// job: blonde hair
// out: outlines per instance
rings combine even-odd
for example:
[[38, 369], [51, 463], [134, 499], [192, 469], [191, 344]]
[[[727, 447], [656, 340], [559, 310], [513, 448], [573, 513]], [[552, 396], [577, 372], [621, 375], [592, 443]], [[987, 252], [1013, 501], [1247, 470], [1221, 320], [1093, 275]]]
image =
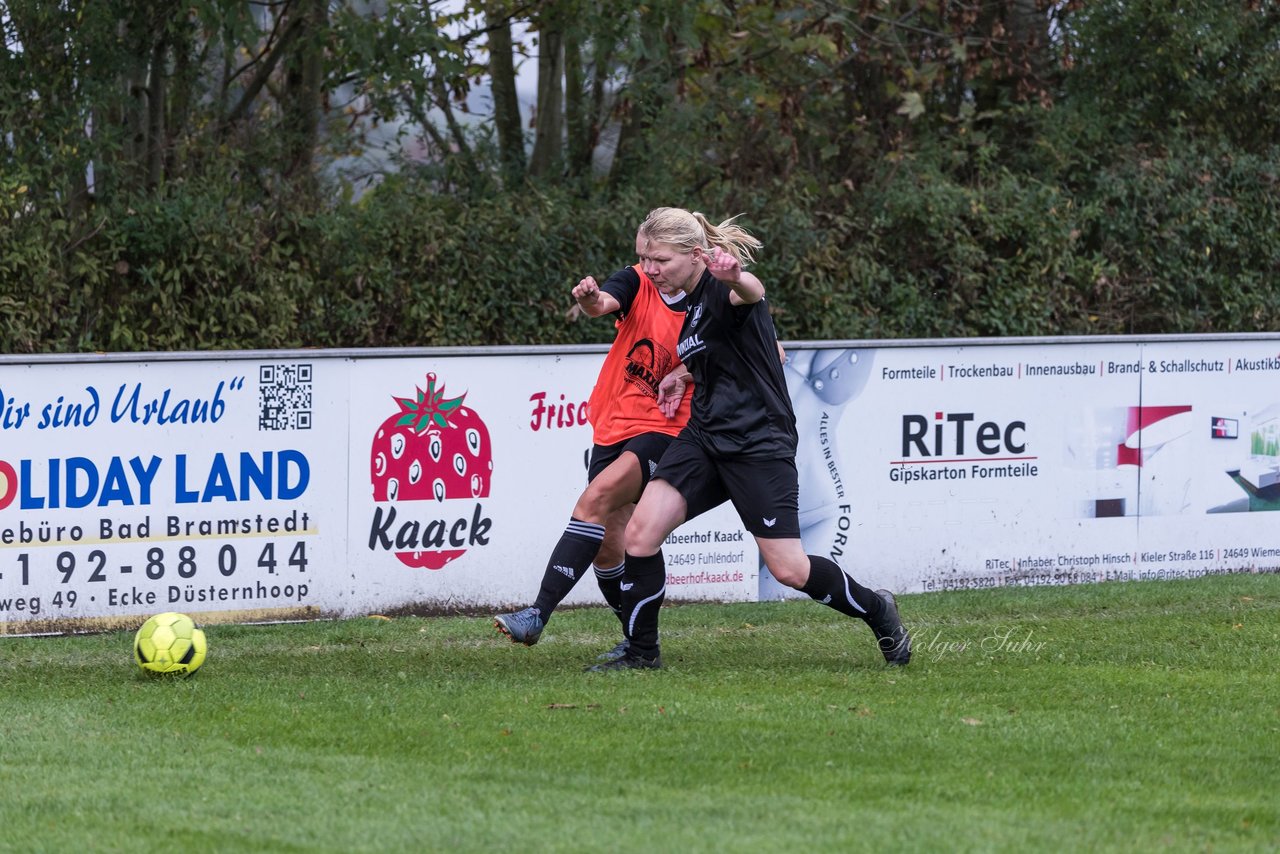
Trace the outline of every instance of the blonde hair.
[[702, 213], [667, 207], [660, 207], [651, 211], [638, 229], [638, 233], [650, 242], [671, 245], [686, 253], [691, 252], [696, 246], [708, 251], [713, 247], [731, 254], [744, 266], [754, 261], [753, 251], [762, 248], [763, 244], [743, 228], [732, 223], [738, 216], [732, 217], [716, 226], [711, 224]]

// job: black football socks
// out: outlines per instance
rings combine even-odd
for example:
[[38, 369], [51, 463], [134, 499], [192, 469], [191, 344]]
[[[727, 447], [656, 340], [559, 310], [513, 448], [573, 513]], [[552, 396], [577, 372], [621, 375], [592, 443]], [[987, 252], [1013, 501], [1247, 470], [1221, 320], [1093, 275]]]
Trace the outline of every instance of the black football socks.
[[811, 598], [848, 616], [870, 622], [879, 618], [884, 608], [883, 599], [873, 591], [859, 584], [830, 559], [809, 554], [810, 574], [807, 582], [800, 590]]
[[630, 643], [631, 652], [647, 658], [657, 657], [659, 646], [659, 610], [665, 598], [665, 566], [662, 551], [653, 555], [641, 558], [627, 553], [625, 560], [625, 572], [621, 587], [621, 598], [625, 633]]
[[606, 602], [621, 622], [622, 618], [622, 598], [621, 585], [626, 565], [625, 561], [612, 568], [603, 568], [597, 565], [593, 565], [594, 571], [599, 588]]
[[569, 593], [591, 564], [602, 543], [605, 529], [603, 525], [586, 522], [571, 517], [570, 522], [553, 550], [547, 565], [538, 595], [533, 605], [538, 610], [544, 623], [549, 620], [551, 613]]

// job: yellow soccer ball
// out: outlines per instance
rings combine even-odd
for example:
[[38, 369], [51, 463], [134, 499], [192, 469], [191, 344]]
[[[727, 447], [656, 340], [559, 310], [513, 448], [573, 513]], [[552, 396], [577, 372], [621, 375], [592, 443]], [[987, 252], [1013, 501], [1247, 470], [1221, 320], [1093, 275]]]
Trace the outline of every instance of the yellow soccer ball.
[[144, 672], [155, 674], [190, 674], [199, 668], [206, 658], [207, 646], [204, 632], [198, 628], [189, 616], [175, 612], [165, 612], [151, 617], [144, 622], [135, 635], [134, 648], [135, 660]]

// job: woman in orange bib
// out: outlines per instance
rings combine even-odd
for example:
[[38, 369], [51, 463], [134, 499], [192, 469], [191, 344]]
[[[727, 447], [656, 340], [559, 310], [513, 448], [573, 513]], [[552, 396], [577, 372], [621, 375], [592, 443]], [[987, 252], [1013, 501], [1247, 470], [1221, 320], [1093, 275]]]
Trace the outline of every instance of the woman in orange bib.
[[[691, 396], [680, 386], [682, 398], [669, 415], [658, 407], [658, 386], [670, 373], [686, 374], [675, 353], [687, 299], [683, 290], [667, 285], [656, 285], [642, 270], [646, 249], [637, 236], [637, 254], [643, 263], [614, 272], [601, 286], [589, 275], [571, 290], [578, 307], [590, 317], [615, 314], [617, 334], [604, 361], [588, 403], [593, 432], [593, 444], [588, 471], [588, 485], [577, 500], [570, 519], [548, 561], [538, 594], [530, 608], [494, 617], [495, 626], [514, 642], [530, 646], [537, 643], [552, 613], [591, 566], [606, 601], [621, 621], [623, 562], [622, 536], [633, 508], [668, 445], [689, 421]], [[599, 658], [610, 662], [624, 656], [629, 642], [625, 638]]]

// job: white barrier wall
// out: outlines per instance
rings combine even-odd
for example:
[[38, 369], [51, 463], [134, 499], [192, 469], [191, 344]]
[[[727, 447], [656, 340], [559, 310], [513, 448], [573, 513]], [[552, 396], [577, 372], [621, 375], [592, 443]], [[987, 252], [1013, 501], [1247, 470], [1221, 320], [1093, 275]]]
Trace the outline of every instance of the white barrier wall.
[[[0, 361], [0, 634], [126, 626], [157, 610], [183, 610], [205, 622], [303, 618], [412, 610], [489, 609], [531, 602], [547, 558], [583, 485], [591, 433], [583, 412], [604, 348], [159, 354]], [[1280, 506], [1280, 335], [1115, 339], [791, 344], [786, 369], [800, 433], [801, 523], [807, 550], [834, 558], [866, 583], [903, 592], [1275, 571], [1280, 565], [1280, 528], [1266, 512]], [[728, 505], [678, 528], [666, 546], [669, 598], [730, 601], [791, 595], [759, 568], [758, 551]], [[590, 577], [573, 592], [569, 604], [601, 601]]]
[[1280, 509], [1280, 347], [1275, 339], [1234, 338], [829, 349], [794, 353], [789, 373], [801, 436], [801, 499], [806, 549], [836, 557], [857, 575], [901, 592], [1195, 576], [1213, 572], [1274, 571], [1280, 566], [1280, 527], [1266, 511]]
[[[495, 351], [307, 352], [64, 359], [0, 366], [0, 634], [126, 626], [157, 610], [182, 610], [205, 622], [309, 618], [414, 609], [478, 608], [523, 603], [534, 595], [550, 552], [585, 482], [591, 431], [584, 412], [604, 348], [580, 348], [575, 352], [512, 349]], [[688, 525], [668, 551], [674, 570], [694, 567], [674, 598], [748, 601], [758, 595], [758, 556], [729, 507]], [[593, 580], [586, 581], [569, 602], [601, 601]], [[410, 427], [426, 418], [421, 436]]]

